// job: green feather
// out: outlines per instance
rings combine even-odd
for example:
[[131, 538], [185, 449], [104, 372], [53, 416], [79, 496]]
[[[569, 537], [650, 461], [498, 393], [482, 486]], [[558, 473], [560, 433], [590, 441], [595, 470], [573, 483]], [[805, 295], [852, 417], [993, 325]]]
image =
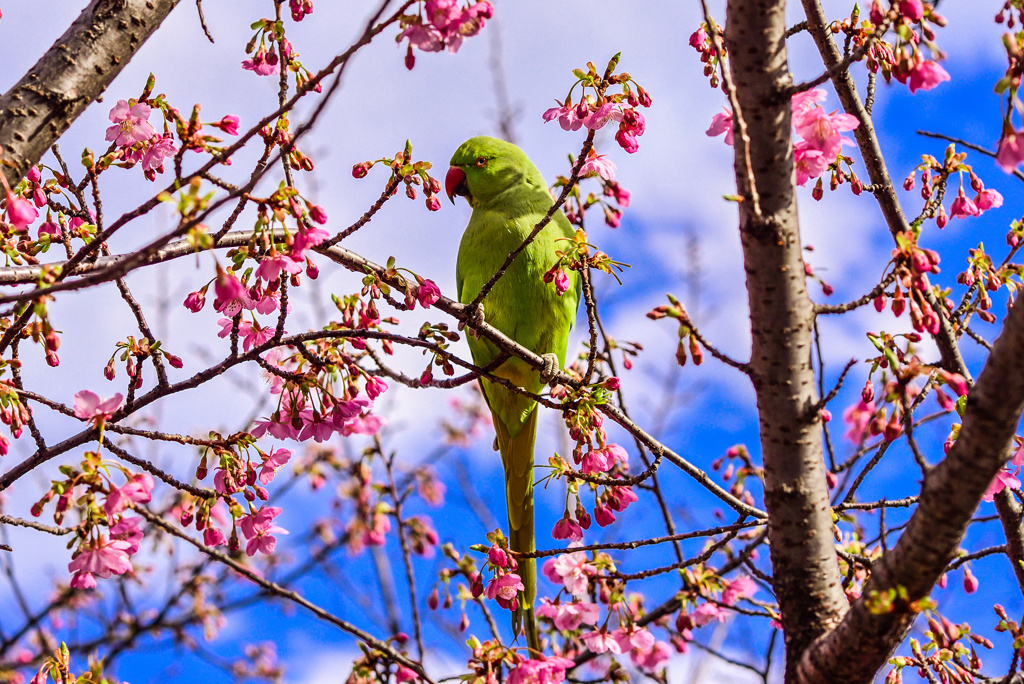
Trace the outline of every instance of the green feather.
[[[466, 172], [467, 199], [474, 210], [460, 244], [456, 277], [459, 300], [466, 305], [473, 300], [514, 249], [518, 248], [553, 204], [543, 177], [523, 151], [510, 143], [487, 137], [475, 137], [460, 145], [450, 163]], [[553, 285], [543, 282], [543, 275], [556, 263], [560, 238], [572, 238], [574, 229], [560, 210], [535, 240], [519, 255], [483, 301], [485, 321], [538, 355], [554, 353], [564, 367], [569, 332], [573, 325], [580, 298], [580, 279], [576, 271], [568, 271], [571, 288], [559, 297]], [[533, 468], [537, 402], [483, 379], [480, 384], [493, 417], [505, 473], [510, 547], [519, 552], [535, 551], [533, 503]], [[532, 607], [536, 594], [536, 562], [532, 559], [519, 564], [519, 573], [525, 587], [521, 608], [513, 618], [513, 630], [525, 627], [529, 648], [540, 650]], [[509, 359], [493, 373], [535, 394], [544, 389], [538, 371], [518, 359]], [[475, 365], [486, 366], [500, 353], [489, 341], [467, 337]]]

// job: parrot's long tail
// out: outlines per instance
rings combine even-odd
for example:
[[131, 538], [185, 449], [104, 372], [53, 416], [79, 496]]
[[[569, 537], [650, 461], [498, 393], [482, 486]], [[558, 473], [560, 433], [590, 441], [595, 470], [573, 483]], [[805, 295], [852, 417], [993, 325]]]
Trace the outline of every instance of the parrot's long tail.
[[[494, 422], [505, 474], [510, 548], [518, 552], [535, 552], [534, 509], [533, 491], [534, 479], [534, 448], [538, 410], [533, 410], [518, 434], [512, 437], [500, 419], [495, 418]], [[534, 612], [537, 584], [536, 559], [531, 558], [518, 560], [518, 573], [525, 588], [520, 606], [513, 615], [513, 629], [516, 635], [525, 630], [528, 647], [540, 654], [540, 644]]]

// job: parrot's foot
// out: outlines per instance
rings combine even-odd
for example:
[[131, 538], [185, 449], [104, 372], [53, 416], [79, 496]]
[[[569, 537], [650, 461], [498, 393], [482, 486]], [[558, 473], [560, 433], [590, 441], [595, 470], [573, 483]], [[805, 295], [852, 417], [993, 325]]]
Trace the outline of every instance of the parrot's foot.
[[558, 373], [560, 369], [560, 365], [557, 355], [553, 353], [548, 353], [542, 355], [544, 365], [540, 372], [541, 381], [546, 384], [550, 383]]
[[466, 318], [459, 323], [458, 328], [460, 330], [464, 329], [475, 338], [479, 338], [479, 329], [485, 322], [484, 311], [482, 305], [478, 305], [472, 309], [466, 308]]

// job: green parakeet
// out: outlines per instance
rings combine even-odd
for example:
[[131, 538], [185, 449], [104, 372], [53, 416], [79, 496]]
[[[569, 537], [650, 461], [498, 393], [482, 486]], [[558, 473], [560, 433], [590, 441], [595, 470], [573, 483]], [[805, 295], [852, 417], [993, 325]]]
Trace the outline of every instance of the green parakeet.
[[[464, 304], [471, 303], [513, 250], [520, 246], [553, 205], [545, 179], [521, 149], [503, 140], [481, 136], [466, 141], [454, 152], [446, 178], [446, 191], [453, 204], [455, 195], [465, 196], [473, 210], [459, 247], [456, 276], [458, 298]], [[482, 302], [485, 321], [536, 354], [544, 356], [551, 367], [557, 357], [558, 369], [564, 365], [569, 333], [574, 323], [580, 297], [580, 274], [568, 271], [569, 287], [560, 297], [553, 284], [544, 282], [543, 275], [555, 265], [559, 238], [572, 238], [574, 229], [560, 210], [532, 243], [519, 255]], [[537, 419], [536, 401], [481, 378], [481, 388], [492, 415], [505, 475], [510, 549], [521, 552], [535, 551], [533, 487], [534, 449]], [[525, 629], [529, 648], [540, 650], [534, 614], [537, 581], [536, 560], [519, 560], [518, 572], [525, 588], [512, 618], [515, 634]], [[541, 373], [519, 359], [510, 358], [492, 373], [536, 394], [545, 386]], [[467, 337], [475, 365], [485, 366], [497, 358], [500, 350], [487, 340]]]

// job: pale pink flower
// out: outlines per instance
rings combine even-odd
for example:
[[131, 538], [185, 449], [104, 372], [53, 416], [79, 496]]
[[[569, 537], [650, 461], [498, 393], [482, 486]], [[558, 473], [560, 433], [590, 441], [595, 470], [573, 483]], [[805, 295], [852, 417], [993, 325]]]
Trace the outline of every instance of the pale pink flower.
[[583, 118], [582, 122], [585, 127], [591, 130], [597, 130], [603, 127], [610, 121], [621, 121], [623, 118], [623, 113], [616, 105], [610, 102], [606, 102]]
[[293, 241], [291, 258], [300, 262], [305, 259], [305, 251], [310, 248], [320, 245], [330, 237], [330, 233], [322, 228], [310, 227], [297, 232]]
[[646, 672], [653, 673], [661, 669], [666, 665], [671, 653], [669, 644], [662, 642], [656, 642], [648, 649], [634, 649], [631, 654], [632, 661], [639, 667]]
[[498, 601], [504, 607], [512, 606], [513, 611], [518, 592], [526, 590], [519, 575], [515, 573], [507, 573], [496, 577], [487, 585], [486, 594], [487, 598]]
[[542, 567], [543, 574], [553, 583], [563, 585], [565, 589], [575, 596], [585, 596], [589, 585], [589, 577], [595, 573], [595, 568], [587, 562], [586, 554], [582, 552], [575, 552], [560, 555], [547, 560]]
[[383, 380], [375, 376], [371, 376], [366, 379], [365, 388], [366, 394], [371, 400], [375, 400], [379, 395], [388, 389], [388, 384]]
[[950, 210], [950, 216], [953, 218], [963, 218], [980, 215], [980, 211], [976, 204], [965, 195], [962, 186], [952, 204]]
[[817, 107], [812, 107], [800, 115], [794, 118], [794, 125], [798, 134], [809, 144], [809, 149], [818, 149], [830, 160], [835, 158], [839, 154], [843, 142], [849, 142], [841, 136], [841, 132], [855, 130], [859, 125], [859, 120], [854, 116], [848, 114], [835, 112], [831, 114], [826, 114], [824, 109]]
[[945, 71], [943, 67], [936, 62], [931, 60], [920, 60], [914, 66], [907, 75], [909, 89], [911, 93], [915, 93], [919, 90], [929, 90], [934, 88], [942, 82], [950, 80], [950, 75]]
[[152, 476], [147, 473], [139, 473], [132, 476], [125, 485], [119, 488], [111, 486], [111, 490], [104, 504], [104, 510], [108, 517], [116, 514], [132, 503], [148, 503], [151, 499], [154, 482]]
[[206, 546], [211, 547], [215, 547], [227, 544], [227, 540], [223, 532], [219, 529], [209, 524], [204, 531], [203, 539]]
[[633, 649], [638, 649], [644, 651], [653, 647], [655, 640], [654, 636], [644, 627], [639, 627], [633, 626], [628, 629], [624, 628], [620, 628], [613, 633], [618, 643], [621, 652], [625, 653]]
[[83, 420], [98, 422], [110, 419], [122, 404], [123, 398], [121, 394], [117, 393], [109, 399], [102, 399], [92, 391], [86, 390], [81, 390], [74, 395], [74, 415]]
[[602, 631], [592, 631], [582, 636], [585, 645], [593, 654], [602, 654], [608, 652], [618, 654], [622, 652], [617, 639], [613, 634]]
[[272, 253], [264, 256], [256, 270], [255, 275], [266, 282], [270, 282], [278, 280], [282, 271], [292, 275], [300, 273], [303, 268], [302, 261], [296, 261], [288, 256], [281, 255], [273, 251]]
[[725, 112], [716, 114], [713, 116], [711, 124], [705, 133], [710, 137], [715, 137], [725, 132], [724, 142], [730, 146], [734, 145], [733, 116], [731, 109], [727, 108], [723, 108]]
[[238, 134], [238, 129], [240, 121], [238, 117], [233, 115], [226, 115], [220, 122], [213, 124], [222, 130], [226, 134], [234, 136]]
[[51, 221], [47, 221], [40, 226], [38, 230], [38, 236], [40, 239], [44, 235], [50, 235], [51, 239], [60, 237], [61, 233], [59, 225], [56, 223]]
[[507, 684], [557, 684], [564, 681], [566, 670], [575, 667], [575, 661], [566, 658], [554, 656], [546, 658], [526, 660], [510, 671], [507, 680]]
[[142, 161], [143, 169], [158, 172], [163, 172], [163, 166], [165, 157], [174, 155], [177, 151], [172, 138], [168, 135], [157, 137], [146, 149]]
[[258, 478], [260, 483], [264, 485], [268, 484], [274, 479], [277, 470], [286, 464], [292, 456], [292, 452], [288, 449], [281, 448], [277, 449], [272, 449], [263, 462], [260, 471]]
[[574, 631], [582, 624], [595, 625], [598, 619], [600, 612], [598, 605], [590, 602], [561, 603], [557, 604], [545, 599], [544, 603], [535, 611], [537, 615], [552, 619], [556, 628], [561, 631]]
[[752, 595], [758, 590], [758, 586], [751, 576], [745, 575], [741, 575], [733, 580], [725, 582], [725, 588], [722, 594], [722, 603], [730, 606], [734, 604], [738, 599], [747, 597]]
[[796, 184], [803, 187], [809, 179], [816, 178], [822, 175], [828, 167], [831, 161], [823, 152], [815, 148], [806, 141], [800, 141], [794, 147], [794, 167], [796, 175]]
[[144, 533], [138, 528], [142, 520], [140, 517], [128, 518], [122, 516], [118, 522], [110, 527], [110, 531], [111, 539], [119, 540], [127, 542], [129, 546], [124, 549], [129, 555], [134, 555], [138, 550]]
[[581, 472], [585, 474], [605, 473], [615, 465], [615, 457], [606, 449], [594, 449], [583, 455], [581, 462]]
[[795, 121], [812, 108], [816, 107], [817, 103], [825, 100], [827, 96], [826, 92], [822, 89], [813, 89], [795, 94], [791, 99], [792, 118]]
[[287, 534], [286, 530], [273, 524], [273, 519], [280, 514], [282, 509], [278, 507], [263, 506], [255, 513], [239, 518], [238, 526], [247, 540], [246, 551], [247, 555], [252, 556], [258, 552], [266, 554], [272, 553], [276, 546], [276, 538], [272, 535], [276, 533]]
[[710, 602], [706, 602], [700, 606], [689, 616], [694, 625], [698, 627], [702, 627], [713, 620], [720, 622], [725, 622], [728, 617], [727, 612], [723, 610], [716, 604]]
[[990, 209], [1001, 207], [1003, 203], [1003, 197], [997, 190], [986, 188], [979, 192], [974, 200], [976, 205], [981, 213]]
[[997, 494], [1007, 487], [1014, 489], [1018, 489], [1022, 486], [1019, 479], [1009, 472], [1005, 470], [1000, 470], [982, 496], [982, 501], [993, 501], [996, 494]]
[[272, 50], [268, 51], [262, 44], [251, 60], [247, 59], [242, 62], [243, 69], [252, 71], [258, 75], [265, 76], [279, 73], [279, 59], [277, 54]]
[[1024, 162], [1024, 145], [1021, 145], [1018, 139], [1018, 131], [1011, 130], [1003, 136], [999, 142], [996, 159], [1000, 166], [1008, 173], [1014, 171], [1018, 165]]
[[552, 108], [546, 110], [542, 116], [546, 123], [557, 118], [561, 127], [567, 131], [577, 131], [583, 124], [583, 120], [576, 116], [576, 107], [570, 104]]
[[843, 420], [851, 426], [845, 436], [852, 442], [856, 444], [860, 444], [866, 434], [876, 409], [874, 402], [865, 402], [862, 400], [855, 405], [848, 408], [843, 415]]
[[[108, 578], [112, 575], [120, 575], [133, 570], [127, 549], [131, 548], [131, 543], [124, 540], [106, 540], [101, 536], [97, 542], [86, 542], [79, 550], [77, 554], [69, 564], [68, 569], [77, 576], [96, 575], [102, 578]], [[81, 577], [78, 581], [88, 583], [88, 579]], [[76, 581], [73, 577], [72, 584]]]
[[608, 181], [612, 181], [615, 176], [616, 165], [604, 155], [596, 155], [592, 153], [591, 154], [581, 168], [580, 173], [581, 177], [591, 174], [595, 174]]
[[129, 107], [128, 102], [124, 100], [119, 100], [109, 113], [109, 120], [114, 124], [106, 129], [105, 139], [119, 146], [129, 146], [139, 142], [144, 142], [156, 135], [156, 131], [148, 121], [152, 111], [149, 105], [139, 103]]

